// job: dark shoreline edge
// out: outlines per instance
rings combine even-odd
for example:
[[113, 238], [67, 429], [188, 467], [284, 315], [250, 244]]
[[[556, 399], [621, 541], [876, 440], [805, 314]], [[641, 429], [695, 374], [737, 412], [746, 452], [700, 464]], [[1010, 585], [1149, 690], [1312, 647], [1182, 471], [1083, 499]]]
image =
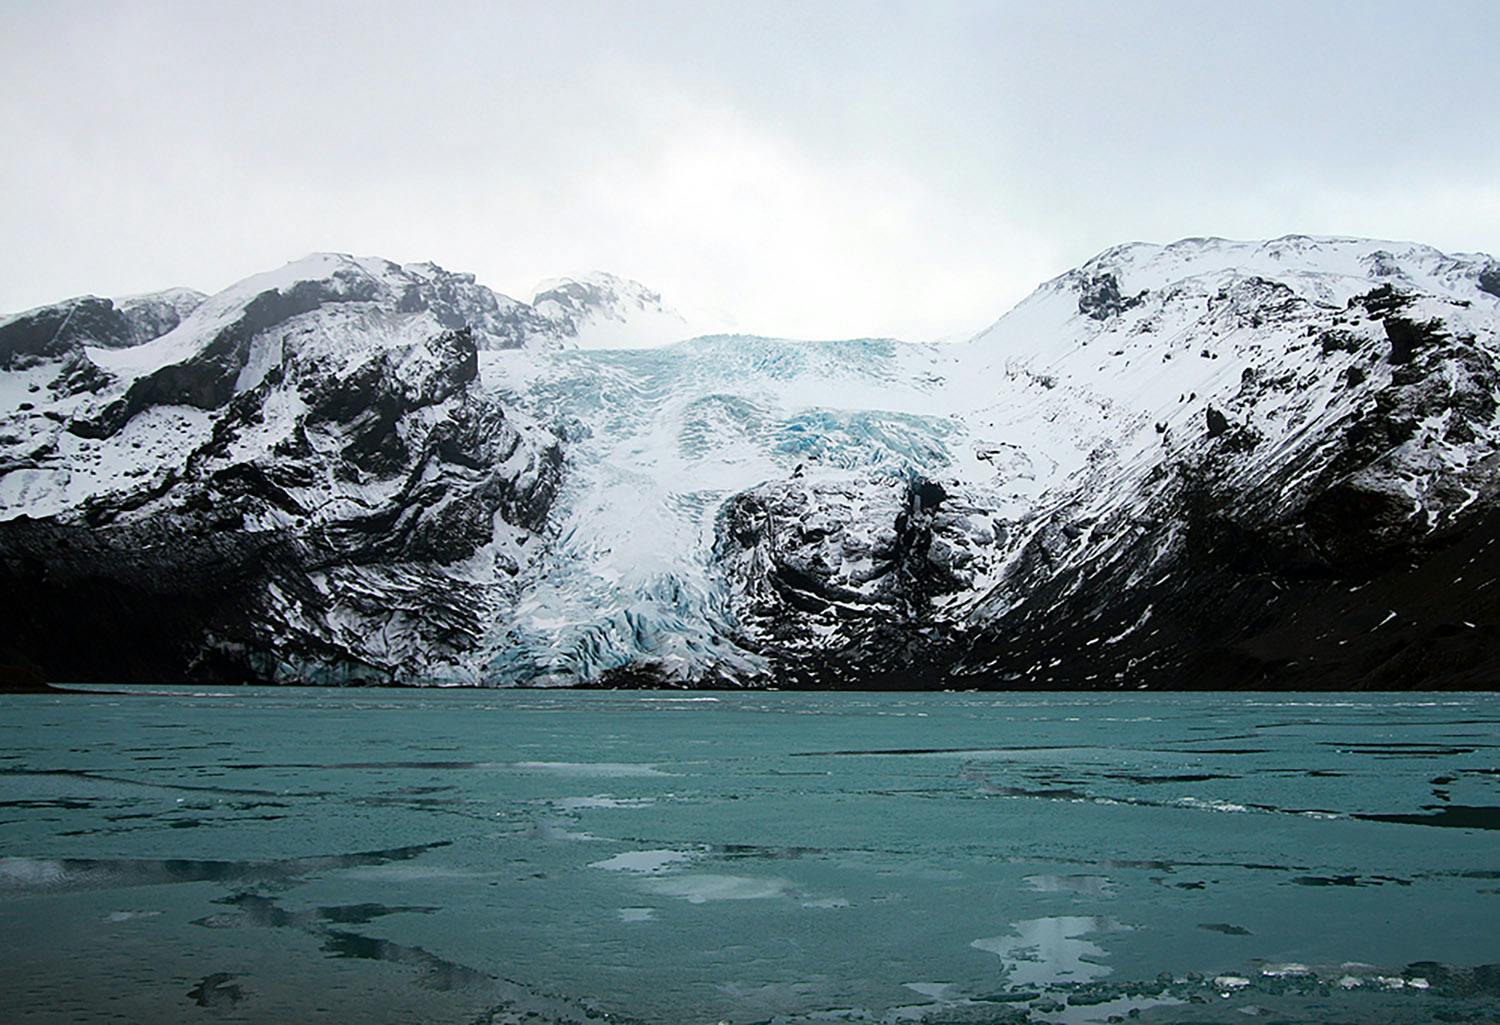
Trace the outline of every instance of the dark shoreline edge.
[[708, 687], [565, 685], [547, 687], [378, 683], [333, 684], [202, 681], [197, 682], [73, 681], [15, 687], [0, 679], [0, 697], [12, 695], [77, 695], [146, 696], [142, 692], [201, 690], [205, 688], [345, 692], [462, 693], [466, 694], [515, 693], [648, 693], [690, 695], [783, 694], [904, 694], [909, 695], [956, 694], [1110, 694], [1125, 695], [1148, 694], [1345, 694], [1416, 694], [1487, 695], [1500, 693], [1500, 684], [1492, 688], [1454, 687], [1399, 688], [1215, 687], [1102, 687], [1088, 688], [1028, 687], [959, 688], [931, 687], [850, 687], [830, 688], [782, 686]]

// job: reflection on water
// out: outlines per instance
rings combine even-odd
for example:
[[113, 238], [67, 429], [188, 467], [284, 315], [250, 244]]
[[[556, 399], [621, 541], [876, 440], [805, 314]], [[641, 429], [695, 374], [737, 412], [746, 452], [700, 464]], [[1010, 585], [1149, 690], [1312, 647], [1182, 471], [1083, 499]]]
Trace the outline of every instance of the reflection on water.
[[1129, 928], [1110, 918], [1078, 916], [1061, 916], [1020, 921], [1012, 924], [1012, 935], [975, 939], [970, 946], [999, 956], [1005, 965], [1010, 983], [1016, 986], [1051, 986], [1061, 982], [1086, 982], [1110, 974], [1106, 951], [1093, 940], [1102, 933], [1123, 931]]
[[1111, 896], [1115, 888], [1106, 876], [1075, 874], [1063, 875], [1047, 874], [1026, 876], [1024, 880], [1035, 892], [1046, 893], [1070, 893], [1097, 898]]
[[1500, 819], [1500, 700], [1489, 696], [913, 695], [339, 692], [246, 689], [201, 697], [175, 692], [0, 698], [0, 984], [7, 1025], [116, 1021], [481, 1022], [854, 1022], [1184, 1022], [1500, 1020], [1500, 857], [1492, 841]]
[[174, 859], [46, 859], [19, 857], [0, 858], [0, 891], [51, 891], [85, 888], [114, 888], [182, 883], [260, 880], [280, 880], [337, 869], [380, 865], [412, 859], [444, 843], [440, 842], [371, 852], [262, 861], [233, 861]]
[[202, 978], [187, 995], [200, 1007], [216, 1007], [237, 1004], [244, 998], [245, 994], [241, 986], [234, 982], [234, 976], [227, 973], [215, 973]]

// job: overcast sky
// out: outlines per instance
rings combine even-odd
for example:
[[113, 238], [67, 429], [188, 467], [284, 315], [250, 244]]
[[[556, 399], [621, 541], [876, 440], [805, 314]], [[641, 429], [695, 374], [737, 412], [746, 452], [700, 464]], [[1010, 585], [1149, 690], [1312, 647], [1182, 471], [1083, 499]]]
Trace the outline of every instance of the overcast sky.
[[539, 278], [604, 269], [647, 282], [672, 302], [729, 311], [745, 330], [801, 337], [880, 335], [925, 338], [977, 330], [1045, 279], [1118, 242], [1204, 235], [1256, 238], [1299, 232], [1419, 239], [1449, 250], [1500, 252], [1500, 3], [980, 3], [772, 2], [302, 3], [82, 3], [0, 0], [0, 310], [16, 310], [84, 292], [117, 295], [181, 284], [209, 291], [319, 249], [436, 262], [524, 299]]

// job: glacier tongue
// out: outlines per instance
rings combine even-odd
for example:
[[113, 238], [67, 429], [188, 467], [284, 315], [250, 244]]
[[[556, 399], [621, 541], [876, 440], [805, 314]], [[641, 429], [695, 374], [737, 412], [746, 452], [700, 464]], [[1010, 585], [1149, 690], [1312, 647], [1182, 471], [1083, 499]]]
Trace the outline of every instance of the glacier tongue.
[[[640, 352], [526, 354], [488, 353], [481, 369], [486, 386], [535, 420], [559, 424], [567, 457], [548, 554], [537, 563], [512, 622], [498, 624], [491, 669], [502, 677], [517, 673], [566, 682], [645, 665], [664, 679], [689, 682], [707, 673], [734, 680], [764, 671], [764, 660], [739, 646], [729, 586], [713, 552], [717, 523], [727, 499], [765, 480], [796, 474], [808, 479], [860, 475], [898, 477], [946, 462], [955, 424], [943, 414], [935, 383], [921, 375], [941, 354], [881, 340], [816, 344], [724, 335]], [[823, 405], [833, 388], [854, 408]]]

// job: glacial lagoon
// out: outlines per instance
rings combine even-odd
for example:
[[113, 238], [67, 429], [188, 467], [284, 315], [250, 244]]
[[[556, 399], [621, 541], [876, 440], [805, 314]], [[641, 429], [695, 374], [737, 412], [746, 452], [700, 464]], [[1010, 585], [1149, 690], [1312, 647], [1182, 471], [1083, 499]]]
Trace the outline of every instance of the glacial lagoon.
[[0, 1004], [5, 1022], [575, 1023], [1344, 1022], [1497, 1021], [1500, 1004], [1500, 696], [1463, 694], [865, 694], [119, 688], [111, 693], [0, 697]]

